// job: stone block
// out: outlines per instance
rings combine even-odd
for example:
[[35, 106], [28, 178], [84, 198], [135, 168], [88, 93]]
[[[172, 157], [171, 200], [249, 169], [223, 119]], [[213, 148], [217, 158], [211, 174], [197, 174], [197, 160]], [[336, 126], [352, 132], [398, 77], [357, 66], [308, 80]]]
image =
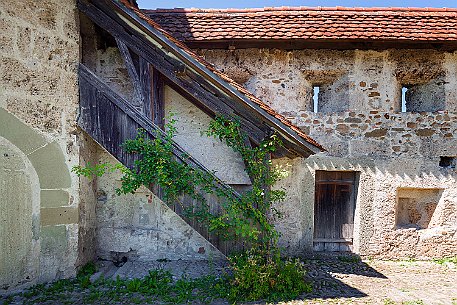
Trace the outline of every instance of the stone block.
[[41, 249], [44, 253], [48, 252], [55, 253], [64, 253], [67, 247], [67, 234], [65, 225], [57, 225], [55, 226], [46, 226], [41, 228]]
[[40, 197], [40, 199], [41, 207], [48, 208], [52, 208], [68, 206], [69, 202], [69, 194], [67, 191], [61, 190], [41, 190]]
[[365, 133], [365, 137], [382, 137], [386, 135], [388, 130], [385, 128], [378, 128], [380, 129], [375, 129], [369, 132], [367, 132]]
[[48, 30], [52, 30], [56, 29], [57, 10], [54, 1], [43, 1], [25, 0], [23, 1], [2, 1], [0, 4], [0, 10], [6, 14], [12, 17], [19, 19], [18, 21], [25, 21], [32, 24], [32, 25], [41, 27]]
[[56, 71], [51, 72], [49, 69], [39, 68], [33, 60], [27, 60], [27, 62], [23, 62], [10, 58], [2, 58], [0, 62], [2, 68], [0, 71], [0, 84], [6, 89], [15, 92], [21, 92], [29, 95], [36, 96], [40, 95], [54, 99], [59, 92], [58, 85], [60, 77], [60, 73]]
[[41, 225], [44, 226], [56, 225], [67, 224], [74, 224], [78, 223], [79, 217], [79, 213], [78, 208], [72, 207], [58, 207], [54, 208], [41, 208], [40, 212], [41, 216]]
[[6, 55], [11, 55], [12, 53], [14, 44], [13, 39], [12, 37], [7, 36], [2, 34], [0, 37], [0, 52], [5, 54]]
[[46, 144], [46, 140], [42, 136], [38, 134], [32, 129], [23, 123], [17, 118], [13, 115], [4, 109], [0, 108], [0, 136], [6, 138], [26, 154], [30, 153]]
[[28, 27], [24, 27], [21, 26], [17, 27], [17, 35], [16, 46], [19, 53], [18, 55], [22, 56], [26, 58], [31, 55], [32, 51], [32, 45], [31, 47], [32, 39], [32, 30]]
[[36, 170], [40, 181], [40, 187], [43, 189], [50, 189], [69, 188], [71, 184], [71, 180], [68, 167], [67, 167], [64, 156], [60, 147], [55, 141], [42, 147], [29, 155], [29, 158]]
[[34, 127], [46, 132], [58, 132], [61, 128], [61, 118], [63, 110], [62, 108], [47, 102], [40, 100], [42, 99], [29, 98], [9, 97], [6, 101], [6, 106], [7, 110], [19, 117], [26, 124]]

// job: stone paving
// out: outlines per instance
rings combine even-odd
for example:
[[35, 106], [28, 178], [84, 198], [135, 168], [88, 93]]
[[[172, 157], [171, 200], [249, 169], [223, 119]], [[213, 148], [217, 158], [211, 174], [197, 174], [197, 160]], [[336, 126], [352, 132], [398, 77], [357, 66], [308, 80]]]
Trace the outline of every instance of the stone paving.
[[[415, 260], [403, 261], [361, 260], [354, 256], [345, 256], [332, 255], [326, 256], [309, 257], [305, 262], [308, 270], [307, 279], [313, 283], [314, 291], [307, 295], [303, 296], [301, 300], [279, 303], [285, 305], [320, 304], [380, 304], [387, 305], [400, 304], [404, 305], [437, 304], [444, 304], [457, 305], [457, 265], [451, 262], [413, 261]], [[102, 268], [114, 277], [119, 276], [128, 278], [141, 277], [147, 274], [148, 269], [163, 268], [170, 271], [176, 279], [185, 274], [189, 278], [197, 277], [210, 272], [221, 273], [226, 265], [220, 262], [194, 261], [161, 261], [163, 262], [139, 263], [128, 262], [113, 272], [113, 266], [108, 263]], [[217, 302], [222, 305], [226, 302]]]
[[[358, 257], [350, 256], [323, 256], [306, 258], [305, 263], [308, 270], [307, 279], [313, 283], [314, 289], [312, 293], [302, 296], [299, 300], [277, 303], [281, 305], [347, 304], [418, 305], [424, 304], [431, 305], [457, 305], [457, 260], [436, 262], [430, 261], [390, 261], [368, 260], [361, 261]], [[194, 278], [211, 273], [221, 274], [227, 266], [224, 262], [192, 261], [157, 261], [148, 263], [127, 262], [121, 266], [116, 266], [111, 262], [99, 262], [99, 271], [91, 277], [94, 280], [102, 275], [107, 278], [135, 278], [145, 276], [149, 270], [158, 268], [168, 270], [174, 275], [174, 280], [184, 276], [188, 278]], [[27, 300], [16, 298], [10, 304], [27, 304]], [[229, 303], [223, 300], [219, 300], [210, 304], [219, 305], [228, 305]], [[109, 304], [131, 304], [127, 300]], [[82, 304], [73, 295], [72, 300], [77, 301], [70, 304]], [[47, 302], [41, 304], [62, 304], [53, 302]], [[265, 303], [248, 303], [252, 305]], [[3, 300], [0, 296], [0, 305]]]

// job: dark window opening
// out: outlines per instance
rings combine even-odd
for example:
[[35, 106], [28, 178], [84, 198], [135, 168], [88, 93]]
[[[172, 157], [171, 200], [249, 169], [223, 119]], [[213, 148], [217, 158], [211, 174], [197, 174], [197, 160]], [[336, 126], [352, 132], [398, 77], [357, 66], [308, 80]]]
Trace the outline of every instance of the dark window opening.
[[418, 83], [401, 83], [401, 92], [399, 92], [401, 100], [398, 100], [398, 111], [404, 112], [433, 112], [445, 110], [445, 93], [444, 82], [441, 78], [431, 79], [431, 80]]
[[445, 168], [450, 168], [455, 169], [456, 167], [456, 157], [442, 156], [440, 158], [439, 166]]

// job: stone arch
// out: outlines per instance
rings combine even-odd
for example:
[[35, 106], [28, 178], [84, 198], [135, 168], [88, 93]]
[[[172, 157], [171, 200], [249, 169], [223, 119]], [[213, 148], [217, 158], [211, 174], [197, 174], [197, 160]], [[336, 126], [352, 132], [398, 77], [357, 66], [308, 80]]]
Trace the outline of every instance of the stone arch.
[[[63, 153], [58, 143], [54, 141], [49, 141], [43, 136], [22, 122], [17, 117], [0, 107], [0, 210], [0, 220], [8, 224], [9, 229], [0, 230], [0, 248], [8, 247], [18, 255], [20, 261], [5, 262], [0, 258], [0, 264], [8, 263], [11, 267], [0, 269], [0, 291], [7, 289], [21, 286], [43, 277], [43, 270], [39, 272], [40, 257], [43, 251], [52, 252], [56, 245], [66, 241], [55, 238], [56, 229], [65, 236], [66, 229], [62, 224], [78, 223], [78, 210], [74, 207], [69, 207], [70, 198], [68, 191], [71, 185], [70, 173]], [[14, 254], [2, 249], [0, 256], [14, 256]], [[17, 219], [16, 223], [9, 223], [9, 219]], [[45, 249], [39, 245], [45, 242]], [[21, 259], [25, 255], [29, 259]], [[5, 228], [3, 222], [1, 226]]]
[[40, 246], [39, 239], [39, 195], [40, 189], [37, 175], [26, 155], [7, 139], [0, 137], [0, 290], [7, 290], [12, 287], [35, 280], [38, 275]]

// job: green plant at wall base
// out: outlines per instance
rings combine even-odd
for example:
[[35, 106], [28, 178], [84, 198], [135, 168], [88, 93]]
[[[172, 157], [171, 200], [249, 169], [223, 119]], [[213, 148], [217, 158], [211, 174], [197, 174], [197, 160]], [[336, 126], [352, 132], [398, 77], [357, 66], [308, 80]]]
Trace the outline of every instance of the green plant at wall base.
[[[246, 252], [229, 258], [234, 274], [226, 279], [230, 286], [225, 296], [232, 302], [265, 299], [269, 300], [290, 299], [310, 290], [310, 286], [304, 282], [304, 269], [299, 263], [290, 261], [281, 261], [279, 248], [277, 244], [279, 235], [271, 221], [278, 215], [272, 206], [285, 199], [285, 191], [272, 189], [273, 184], [288, 174], [281, 168], [273, 167], [270, 158], [271, 154], [282, 144], [277, 135], [273, 134], [266, 138], [255, 147], [251, 147], [248, 137], [242, 133], [239, 122], [228, 120], [218, 115], [211, 123], [205, 134], [210, 137], [214, 137], [224, 142], [242, 157], [246, 170], [252, 184], [252, 188], [238, 197], [233, 191], [218, 187], [218, 181], [212, 175], [192, 167], [184, 162], [190, 156], [182, 155], [180, 161], [173, 153], [173, 137], [176, 133], [175, 120], [171, 118], [166, 126], [166, 135], [157, 132], [152, 140], [144, 130], [139, 130], [135, 139], [127, 140], [123, 145], [124, 151], [138, 156], [132, 170], [107, 164], [73, 168], [74, 173], [88, 177], [99, 176], [108, 171], [119, 170], [123, 173], [121, 187], [115, 191], [119, 194], [133, 193], [142, 186], [159, 185], [167, 203], [179, 202], [180, 196], [187, 195], [194, 199], [195, 205], [186, 211], [188, 217], [192, 217], [208, 227], [212, 231], [227, 239], [242, 237], [252, 248]], [[203, 194], [213, 194], [219, 197], [222, 212], [213, 215]], [[136, 289], [138, 284], [132, 282], [129, 289]]]

